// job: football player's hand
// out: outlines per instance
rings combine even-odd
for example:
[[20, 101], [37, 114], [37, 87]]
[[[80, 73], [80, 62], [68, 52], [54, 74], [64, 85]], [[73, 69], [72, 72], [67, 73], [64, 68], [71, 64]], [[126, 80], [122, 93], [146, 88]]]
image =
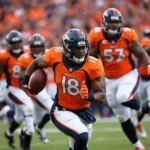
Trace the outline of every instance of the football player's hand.
[[147, 74], [150, 74], [150, 64], [148, 64], [147, 67]]
[[21, 86], [21, 87], [24, 92], [30, 97], [34, 97], [35, 95], [36, 94], [32, 94], [29, 92], [30, 88], [28, 85], [24, 84]]
[[88, 89], [85, 83], [85, 81], [83, 81], [82, 84], [79, 94], [80, 94], [81, 98], [86, 100], [87, 98], [88, 100]]

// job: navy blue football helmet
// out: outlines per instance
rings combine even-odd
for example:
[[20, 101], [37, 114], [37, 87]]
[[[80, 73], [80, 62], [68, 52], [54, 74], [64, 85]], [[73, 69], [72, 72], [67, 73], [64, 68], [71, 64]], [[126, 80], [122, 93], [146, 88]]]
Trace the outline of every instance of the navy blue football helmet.
[[84, 62], [88, 55], [89, 47], [89, 43], [87, 37], [81, 30], [77, 29], [72, 29], [68, 30], [62, 38], [63, 45], [65, 56], [70, 60], [74, 61], [76, 63], [80, 63]]
[[19, 31], [15, 30], [11, 30], [6, 36], [6, 40], [9, 51], [13, 54], [20, 54], [22, 52], [23, 44], [23, 37], [21, 33]]
[[[122, 22], [123, 24], [123, 19], [122, 14], [116, 9], [114, 8], [110, 8], [106, 10], [103, 14], [103, 20], [102, 24], [104, 27], [104, 31], [111, 35], [115, 35], [120, 33], [121, 32]], [[114, 23], [113, 25], [111, 24], [111, 25], [108, 23]]]
[[33, 57], [36, 58], [44, 54], [45, 48], [45, 38], [40, 34], [36, 34], [38, 33], [34, 34], [34, 35], [30, 37], [29, 42], [30, 51]]

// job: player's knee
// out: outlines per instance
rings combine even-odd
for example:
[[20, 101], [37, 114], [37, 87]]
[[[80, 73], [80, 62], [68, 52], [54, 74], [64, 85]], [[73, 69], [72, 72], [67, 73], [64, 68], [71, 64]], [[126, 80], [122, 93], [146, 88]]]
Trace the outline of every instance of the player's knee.
[[86, 132], [84, 133], [82, 133], [76, 136], [75, 138], [75, 142], [82, 143], [83, 145], [87, 145], [88, 139], [88, 133]]
[[117, 93], [116, 98], [117, 102], [121, 103], [127, 101], [128, 97], [126, 93], [126, 92], [122, 93]]
[[23, 118], [24, 117], [19, 116], [21, 117], [17, 117], [15, 114], [14, 119], [15, 121], [20, 124], [21, 122], [22, 124]]
[[125, 115], [116, 115], [116, 116], [120, 123], [121, 122], [122, 123], [127, 121], [130, 117]]
[[32, 135], [35, 131], [35, 129], [33, 128], [29, 128], [31, 129], [27, 129], [26, 134], [28, 135]]
[[29, 115], [33, 115], [34, 111], [34, 108], [32, 107], [27, 107], [24, 113], [24, 114], [28, 116]]
[[107, 100], [109, 107], [114, 107], [116, 104], [116, 100], [112, 100], [113, 96], [112, 97], [111, 93], [108, 92], [106, 96], [107, 96]]

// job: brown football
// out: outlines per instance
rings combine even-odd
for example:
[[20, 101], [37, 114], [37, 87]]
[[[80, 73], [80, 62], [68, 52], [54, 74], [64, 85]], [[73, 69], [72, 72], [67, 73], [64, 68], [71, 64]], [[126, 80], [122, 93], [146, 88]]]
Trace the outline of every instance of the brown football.
[[38, 69], [34, 71], [30, 77], [28, 85], [30, 88], [30, 90], [29, 90], [31, 94], [37, 94], [43, 90], [46, 85], [47, 81], [47, 76], [44, 70], [42, 69]]

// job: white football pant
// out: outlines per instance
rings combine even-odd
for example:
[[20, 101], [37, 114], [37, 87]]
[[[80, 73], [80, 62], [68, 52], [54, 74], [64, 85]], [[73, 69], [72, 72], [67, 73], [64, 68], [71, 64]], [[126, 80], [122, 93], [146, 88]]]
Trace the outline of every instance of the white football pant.
[[34, 97], [36, 98], [33, 98], [34, 106], [35, 107], [34, 112], [34, 121], [37, 125], [41, 120], [42, 118], [46, 113], [50, 113], [51, 107], [52, 109], [53, 101], [49, 94], [47, 92], [45, 87], [39, 94]]
[[141, 79], [140, 85], [138, 91], [138, 95], [140, 99], [141, 103], [143, 103], [147, 101], [150, 101], [150, 80], [146, 81]]
[[[92, 124], [86, 124], [88, 123], [79, 117], [74, 113], [70, 111], [62, 111], [57, 109], [57, 106], [56, 109], [54, 111], [54, 115], [56, 120], [61, 124], [58, 124], [62, 127], [59, 127], [63, 130], [64, 127], [64, 131], [61, 131], [65, 133], [67, 127], [67, 132], [73, 132], [79, 134], [87, 132], [88, 134], [89, 139], [91, 138], [92, 132]], [[69, 145], [73, 150], [74, 148], [74, 138], [70, 136], [69, 139]]]
[[6, 88], [7, 84], [5, 79], [1, 79], [3, 80], [0, 80], [0, 102], [4, 101], [8, 94], [9, 90]]
[[16, 87], [9, 86], [9, 91], [10, 91], [8, 95], [9, 100], [14, 103], [15, 109], [15, 113], [14, 118], [17, 123], [21, 123], [24, 119], [25, 121], [25, 123], [27, 128], [27, 132], [30, 134], [32, 134], [34, 131], [33, 114], [34, 108], [33, 103], [30, 97], [27, 96], [25, 92], [21, 89]]
[[109, 79], [106, 77], [105, 76], [106, 90], [106, 95], [108, 103], [108, 104], [112, 109], [114, 113], [120, 122], [124, 122], [128, 120], [131, 116], [131, 109], [125, 106], [121, 105], [122, 102], [125, 102], [131, 100], [134, 96], [134, 95], [138, 88], [140, 79], [139, 76], [137, 69], [134, 69], [134, 70], [119, 78], [115, 79]]

